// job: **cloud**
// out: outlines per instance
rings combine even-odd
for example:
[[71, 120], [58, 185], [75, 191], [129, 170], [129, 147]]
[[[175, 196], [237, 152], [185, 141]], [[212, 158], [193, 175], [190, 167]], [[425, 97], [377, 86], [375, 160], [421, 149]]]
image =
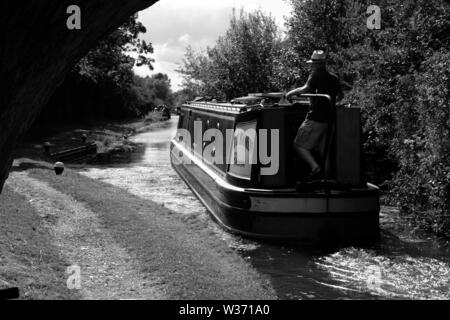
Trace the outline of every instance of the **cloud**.
[[155, 61], [154, 66], [155, 70], [151, 72], [136, 68], [136, 73], [142, 76], [157, 72], [166, 73], [172, 80], [173, 90], [179, 90], [182, 78], [175, 72], [177, 64], [181, 63], [187, 46], [191, 46], [195, 49], [203, 49], [214, 44], [217, 38], [225, 32], [229, 24], [233, 8], [244, 8], [247, 12], [259, 9], [272, 14], [281, 27], [284, 23], [283, 16], [288, 15], [290, 7], [286, 1], [282, 0], [161, 0], [153, 6], [139, 13], [139, 20], [147, 27], [147, 32], [142, 38], [153, 44]]
[[191, 38], [191, 36], [189, 34], [185, 33], [185, 34], [178, 38], [178, 42], [179, 42], [184, 45], [186, 45], [190, 42]]

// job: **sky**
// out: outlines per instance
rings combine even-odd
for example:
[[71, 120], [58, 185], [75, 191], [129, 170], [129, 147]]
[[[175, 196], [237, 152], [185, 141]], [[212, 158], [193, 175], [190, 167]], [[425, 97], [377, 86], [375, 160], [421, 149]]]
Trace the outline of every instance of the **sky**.
[[188, 44], [198, 51], [214, 44], [216, 39], [226, 31], [234, 7], [238, 10], [242, 8], [246, 11], [252, 11], [258, 9], [271, 14], [283, 30], [284, 17], [289, 15], [291, 5], [285, 0], [160, 0], [156, 4], [145, 10], [140, 12], [138, 20], [142, 22], [147, 29], [147, 33], [141, 37], [153, 44], [154, 52], [153, 56], [155, 60], [153, 72], [144, 67], [135, 67], [135, 73], [141, 76], [149, 75], [160, 72], [168, 74], [174, 91], [180, 89], [182, 78], [176, 71], [184, 56]]

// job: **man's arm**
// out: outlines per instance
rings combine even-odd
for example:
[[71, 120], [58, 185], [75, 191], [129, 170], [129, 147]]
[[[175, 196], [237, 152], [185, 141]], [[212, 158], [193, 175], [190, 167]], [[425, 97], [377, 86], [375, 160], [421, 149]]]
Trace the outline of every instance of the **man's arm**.
[[311, 91], [311, 89], [308, 84], [308, 83], [303, 86], [290, 91], [286, 94], [286, 98], [288, 98], [292, 96], [297, 95], [308, 93], [312, 92]]
[[311, 93], [315, 90], [313, 90], [316, 86], [316, 78], [314, 74], [312, 73], [311, 73], [308, 78], [305, 85], [299, 88], [294, 89], [287, 93], [286, 98], [288, 98], [292, 96], [297, 95], [309, 93]]

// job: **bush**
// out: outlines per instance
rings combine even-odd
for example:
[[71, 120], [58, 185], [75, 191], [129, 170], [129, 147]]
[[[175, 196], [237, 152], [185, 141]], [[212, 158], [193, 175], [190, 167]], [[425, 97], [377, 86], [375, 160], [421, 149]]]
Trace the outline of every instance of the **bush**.
[[[450, 207], [450, 52], [441, 51], [434, 54], [422, 64], [421, 72], [416, 73], [417, 103], [411, 108], [416, 119], [409, 117], [399, 118], [398, 135], [406, 138], [393, 150], [399, 161], [399, 170], [392, 182], [393, 187], [391, 198], [396, 199], [397, 203], [406, 212], [411, 213], [420, 224], [425, 225], [437, 233], [449, 235], [450, 225], [449, 211]], [[409, 133], [407, 129], [414, 120], [417, 128], [416, 133], [407, 137]], [[406, 129], [402, 130], [402, 124]]]

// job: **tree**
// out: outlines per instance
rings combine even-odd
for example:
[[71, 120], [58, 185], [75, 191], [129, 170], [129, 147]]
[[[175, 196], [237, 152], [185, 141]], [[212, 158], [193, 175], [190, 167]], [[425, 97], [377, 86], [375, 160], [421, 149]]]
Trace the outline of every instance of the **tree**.
[[183, 75], [183, 90], [191, 100], [192, 99], [197, 96], [212, 96], [218, 94], [214, 84], [218, 81], [212, 77], [212, 63], [207, 53], [205, 52], [195, 52], [189, 45], [186, 50], [185, 57], [180, 68], [177, 71]]
[[138, 76], [134, 76], [134, 85], [132, 89], [134, 95], [137, 95], [139, 99], [139, 104], [144, 107], [140, 113], [145, 113], [151, 110], [160, 105], [165, 105], [169, 107], [172, 107], [174, 103], [174, 99], [173, 94], [171, 89], [171, 85], [169, 77], [166, 74], [158, 73], [148, 77], [142, 78]]
[[[406, 212], [410, 214], [421, 224], [440, 234], [450, 236], [450, 130], [450, 50], [439, 50], [423, 62], [419, 71], [414, 74], [416, 96], [415, 103], [408, 108], [410, 114], [402, 120], [397, 120], [400, 125], [396, 131], [396, 142], [391, 146], [399, 162], [399, 170], [395, 175], [392, 183], [393, 187], [391, 197]], [[405, 124], [405, 128], [400, 127]]]
[[120, 27], [104, 39], [82, 59], [77, 64], [71, 71], [62, 84], [54, 93], [37, 120], [38, 125], [41, 122], [54, 123], [69, 122], [88, 122], [98, 120], [134, 117], [142, 114], [146, 108], [145, 103], [136, 96], [137, 92], [133, 91], [132, 87], [135, 83], [133, 68], [136, 65], [140, 66], [145, 65], [152, 69], [153, 60], [149, 56], [153, 51], [152, 45], [140, 39], [139, 35], [146, 32], [145, 28], [137, 19], [137, 15], [133, 15]]
[[195, 52], [190, 48], [187, 50], [183, 64], [179, 71], [184, 75], [184, 87], [191, 91], [195, 91], [199, 95], [209, 95], [226, 100], [252, 92], [263, 92], [275, 89], [271, 81], [273, 73], [273, 62], [280, 48], [281, 36], [277, 26], [273, 18], [259, 10], [251, 13], [246, 13], [241, 10], [238, 17], [234, 12], [230, 21], [230, 25], [224, 36], [218, 38], [214, 47], [208, 48], [205, 53]]
[[[117, 86], [123, 88], [132, 83], [134, 74], [132, 69], [134, 65], [141, 66], [146, 65], [153, 71], [152, 63], [155, 61], [148, 56], [153, 53], [153, 49], [152, 45], [139, 38], [139, 35], [146, 32], [146, 28], [137, 19], [137, 13], [129, 18], [127, 22], [122, 25], [103, 40], [83, 58], [78, 62], [73, 71], [77, 73], [82, 77], [90, 80], [94, 82], [108, 81], [113, 83]], [[133, 53], [137, 57], [132, 57]]]

